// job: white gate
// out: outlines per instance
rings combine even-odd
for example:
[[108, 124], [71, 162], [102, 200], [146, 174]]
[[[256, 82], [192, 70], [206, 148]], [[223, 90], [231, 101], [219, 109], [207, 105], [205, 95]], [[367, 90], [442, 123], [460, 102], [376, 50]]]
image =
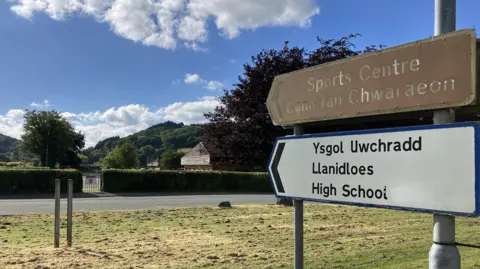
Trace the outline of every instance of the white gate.
[[98, 192], [102, 190], [101, 178], [99, 174], [88, 174], [82, 176], [83, 182], [83, 192]]

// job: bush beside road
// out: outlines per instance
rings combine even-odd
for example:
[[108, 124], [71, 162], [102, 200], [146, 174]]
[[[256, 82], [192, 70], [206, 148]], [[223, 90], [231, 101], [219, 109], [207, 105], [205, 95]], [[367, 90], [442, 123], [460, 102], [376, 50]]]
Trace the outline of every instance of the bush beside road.
[[[234, 172], [216, 171], [180, 171], [121, 169], [110, 169], [102, 171], [101, 175], [105, 192], [118, 193], [163, 193], [194, 192], [198, 193], [217, 192], [244, 193], [272, 193], [273, 191], [267, 173]], [[11, 168], [0, 169], [0, 195], [14, 195], [19, 194], [23, 195], [36, 194], [54, 194], [54, 179], [58, 178], [62, 179], [62, 193], [66, 193], [67, 186], [66, 179], [73, 179], [74, 185], [74, 192], [78, 193], [82, 192], [82, 174], [79, 170], [73, 169], [49, 169], [41, 168], [37, 169]]]
[[103, 170], [102, 175], [105, 192], [119, 193], [128, 192], [238, 192], [243, 193], [247, 192], [266, 193], [272, 193], [273, 191], [267, 173], [228, 172], [218, 171], [175, 171], [153, 170], [131, 170], [114, 169], [110, 170]]
[[67, 193], [67, 179], [73, 179], [73, 191], [77, 193], [82, 191], [82, 175], [78, 170], [72, 169], [42, 169], [44, 168], [36, 169], [10, 169], [12, 168], [4, 169], [0, 169], [0, 195], [23, 194], [54, 194], [55, 184], [54, 179], [58, 178], [62, 180], [61, 187], [61, 193]]

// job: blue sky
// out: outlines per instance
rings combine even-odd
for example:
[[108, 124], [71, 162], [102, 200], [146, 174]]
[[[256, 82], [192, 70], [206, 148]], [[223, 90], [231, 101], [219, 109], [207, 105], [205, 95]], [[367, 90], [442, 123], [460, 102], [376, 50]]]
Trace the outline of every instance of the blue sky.
[[[355, 41], [359, 49], [368, 44], [381, 44], [393, 46], [433, 35], [434, 0], [362, 0], [295, 0], [186, 0], [2, 0], [0, 4], [0, 132], [17, 138], [21, 135], [22, 109], [59, 109], [80, 130], [86, 133], [88, 146], [111, 135], [124, 136], [165, 120], [181, 121], [187, 123], [201, 122], [203, 112], [209, 111], [218, 104], [212, 97], [222, 94], [222, 88], [230, 88], [242, 71], [242, 63], [264, 48], [280, 48], [287, 39], [293, 44], [314, 49], [317, 35], [324, 38], [338, 38], [355, 32], [363, 35]], [[457, 29], [480, 27], [480, 1], [472, 0], [457, 1]]]

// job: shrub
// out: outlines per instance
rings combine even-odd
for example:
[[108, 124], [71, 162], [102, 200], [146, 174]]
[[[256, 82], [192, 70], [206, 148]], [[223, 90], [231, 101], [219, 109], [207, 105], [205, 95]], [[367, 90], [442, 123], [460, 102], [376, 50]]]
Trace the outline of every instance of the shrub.
[[0, 166], [3, 167], [33, 167], [33, 165], [32, 163], [24, 162], [0, 162]]
[[102, 177], [105, 191], [108, 192], [207, 192], [259, 192], [272, 193], [273, 191], [267, 173], [228, 172], [212, 171], [180, 171], [136, 170], [125, 170], [114, 169], [102, 171]]
[[16, 167], [17, 166], [24, 166], [25, 164], [21, 162], [7, 162], [6, 166]]
[[65, 194], [67, 191], [67, 179], [73, 179], [73, 192], [82, 192], [82, 175], [78, 170], [70, 169], [66, 169], [62, 170], [58, 169], [10, 169], [0, 168], [0, 194], [21, 194], [44, 193], [49, 193], [54, 194], [54, 185], [55, 187], [54, 179], [58, 178], [62, 180], [61, 185], [61, 191]]

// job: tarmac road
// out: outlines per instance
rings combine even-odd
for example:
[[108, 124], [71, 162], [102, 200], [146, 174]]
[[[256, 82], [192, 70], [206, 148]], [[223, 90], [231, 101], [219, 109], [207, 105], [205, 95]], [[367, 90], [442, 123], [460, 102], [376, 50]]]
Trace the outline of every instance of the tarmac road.
[[[224, 194], [220, 195], [151, 195], [147, 196], [133, 195], [126, 196], [110, 195], [99, 196], [87, 198], [74, 198], [73, 205], [74, 212], [85, 211], [124, 210], [185, 207], [204, 206], [215, 206], [224, 201], [229, 201], [234, 205], [263, 204], [273, 204], [277, 201], [274, 195], [244, 194]], [[0, 199], [0, 215], [33, 214], [54, 213], [54, 199], [50, 198], [45, 198], [41, 199], [37, 198], [27, 199], [23, 198], [7, 198]], [[67, 202], [65, 198], [61, 198], [61, 212], [66, 212]]]

